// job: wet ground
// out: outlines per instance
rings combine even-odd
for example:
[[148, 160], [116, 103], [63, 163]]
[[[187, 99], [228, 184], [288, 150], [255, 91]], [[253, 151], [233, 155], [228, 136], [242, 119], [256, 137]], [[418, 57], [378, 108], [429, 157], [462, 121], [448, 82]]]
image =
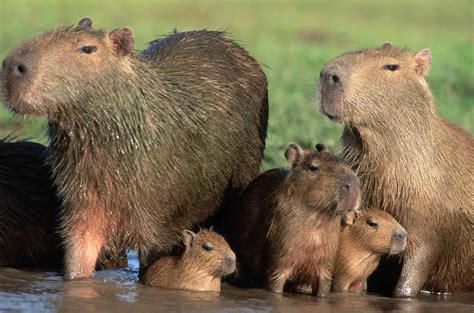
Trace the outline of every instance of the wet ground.
[[319, 299], [309, 295], [289, 294], [278, 295], [264, 290], [252, 289], [240, 289], [224, 285], [221, 294], [164, 290], [143, 286], [137, 283], [138, 267], [136, 258], [131, 256], [128, 269], [97, 272], [93, 279], [65, 282], [59, 274], [52, 272], [34, 272], [0, 267], [0, 312], [150, 312], [283, 312], [433, 312], [474, 312], [474, 293], [446, 295], [423, 295], [415, 299], [393, 299], [372, 295], [332, 294], [327, 298]]

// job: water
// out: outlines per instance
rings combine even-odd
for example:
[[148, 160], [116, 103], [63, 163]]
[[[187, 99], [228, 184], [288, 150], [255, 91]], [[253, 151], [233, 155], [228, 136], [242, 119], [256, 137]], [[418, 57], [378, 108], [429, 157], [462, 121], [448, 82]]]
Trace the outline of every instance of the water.
[[0, 268], [0, 312], [150, 312], [309, 312], [446, 312], [450, 313], [465, 312], [474, 312], [474, 293], [446, 295], [423, 295], [415, 299], [393, 299], [372, 295], [332, 294], [327, 298], [321, 299], [308, 295], [287, 293], [280, 295], [257, 289], [240, 289], [223, 284], [222, 293], [203, 293], [184, 291], [165, 290], [143, 286], [137, 282], [138, 276], [138, 263], [135, 256], [130, 256], [129, 269], [102, 271], [97, 273], [93, 279], [65, 282], [57, 272], [36, 272], [6, 268]]

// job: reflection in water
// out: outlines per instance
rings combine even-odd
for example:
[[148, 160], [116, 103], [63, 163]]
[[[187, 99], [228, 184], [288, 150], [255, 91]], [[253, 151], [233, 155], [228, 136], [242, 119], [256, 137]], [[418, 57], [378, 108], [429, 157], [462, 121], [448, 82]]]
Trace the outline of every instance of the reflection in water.
[[320, 299], [310, 295], [285, 293], [281, 295], [258, 289], [241, 289], [228, 286], [224, 284], [221, 293], [199, 293], [187, 291], [164, 290], [143, 286], [137, 283], [138, 272], [136, 259], [132, 255], [129, 269], [97, 272], [93, 279], [64, 282], [57, 273], [24, 271], [8, 268], [0, 268], [0, 311], [31, 312], [144, 312], [152, 311], [179, 312], [321, 312], [445, 312], [449, 313], [460, 312], [474, 312], [474, 293], [443, 295], [423, 295], [415, 299], [393, 299], [370, 295], [359, 295], [343, 293], [331, 294], [328, 298]]

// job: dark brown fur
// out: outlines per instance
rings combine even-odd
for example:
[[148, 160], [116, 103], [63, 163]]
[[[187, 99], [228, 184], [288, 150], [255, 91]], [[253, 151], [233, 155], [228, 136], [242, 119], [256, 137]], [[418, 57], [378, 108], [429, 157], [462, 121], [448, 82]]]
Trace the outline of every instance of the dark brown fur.
[[[4, 62], [3, 77], [4, 96], [8, 107], [21, 114], [42, 115], [48, 118], [52, 170], [59, 194], [63, 197], [62, 228], [67, 252], [65, 278], [70, 279], [90, 276], [98, 254], [105, 250], [114, 254], [126, 247], [139, 250], [141, 273], [160, 255], [166, 255], [177, 239], [182, 229], [190, 228], [212, 215], [225, 199], [223, 195], [238, 193], [258, 174], [265, 142], [268, 108], [266, 78], [258, 63], [246, 51], [219, 32], [199, 31], [172, 34], [163, 39], [152, 42], [139, 56], [133, 52], [134, 42], [131, 29], [123, 28], [109, 32], [91, 29], [88, 23], [81, 22], [79, 26], [58, 29], [27, 41], [11, 52]], [[20, 64], [29, 70], [22, 75]]]
[[147, 285], [155, 287], [171, 289], [183, 289], [197, 291], [208, 291], [219, 292], [221, 288], [221, 278], [234, 272], [235, 271], [236, 261], [235, 255], [223, 237], [214, 232], [202, 230], [196, 234], [190, 231], [184, 231], [182, 238], [185, 248], [184, 252], [179, 256], [167, 256], [161, 258], [151, 265], [143, 277], [142, 282]]
[[39, 144], [24, 141], [16, 142], [0, 140], [0, 266], [24, 267], [33, 268], [58, 269], [62, 267], [62, 252], [59, 235], [55, 231], [58, 224], [58, 217], [60, 202], [50, 179], [50, 169], [44, 164], [47, 154], [46, 147]]
[[378, 209], [372, 209], [359, 212], [352, 225], [342, 225], [338, 250], [335, 265], [332, 288], [335, 291], [344, 291], [359, 292], [363, 291], [366, 281], [370, 274], [375, 270], [379, 263], [381, 257], [385, 254], [392, 255], [400, 253], [405, 249], [407, 241], [407, 234], [404, 228], [389, 214]]
[[472, 189], [474, 185], [474, 141], [466, 132], [436, 115], [435, 102], [425, 78], [431, 64], [431, 56], [427, 48], [415, 54], [403, 49], [394, 48], [388, 44], [378, 49], [369, 49], [344, 55], [330, 62], [322, 71], [319, 86], [319, 96], [322, 112], [345, 125], [342, 141], [343, 148], [341, 155], [353, 168], [360, 177], [367, 206], [380, 208], [394, 216], [410, 235], [407, 249], [403, 256], [403, 269], [394, 293], [398, 296], [415, 296], [423, 288], [434, 291], [448, 292], [474, 289], [473, 245], [474, 201]]
[[256, 178], [244, 192], [235, 209], [235, 227], [233, 231], [232, 238], [238, 257], [257, 279], [261, 279], [268, 288], [275, 292], [282, 292], [286, 283], [292, 281], [297, 285], [311, 284], [313, 294], [323, 296], [329, 292], [333, 265], [338, 243], [341, 215], [351, 210], [357, 210], [359, 203], [359, 181], [351, 169], [343, 162], [323, 149], [318, 152], [308, 152], [291, 143], [286, 153], [288, 162], [292, 165], [291, 169], [280, 168], [267, 171]]
[[[6, 140], [0, 140], [0, 266], [21, 267], [54, 270], [62, 270], [64, 253], [58, 228], [59, 224], [60, 201], [56, 194], [51, 178], [51, 168], [46, 164], [47, 148], [39, 144], [25, 141], [13, 142]], [[96, 269], [110, 269], [120, 267], [127, 267], [127, 257], [124, 250], [117, 259], [102, 256], [97, 264]]]

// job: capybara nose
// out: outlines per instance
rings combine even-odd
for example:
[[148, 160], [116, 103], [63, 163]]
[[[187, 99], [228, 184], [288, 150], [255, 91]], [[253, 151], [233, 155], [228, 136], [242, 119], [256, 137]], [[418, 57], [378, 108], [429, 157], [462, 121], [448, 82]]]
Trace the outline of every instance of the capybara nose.
[[320, 79], [328, 85], [331, 86], [338, 86], [342, 84], [341, 76], [337, 73], [337, 69], [333, 68], [335, 67], [331, 67], [329, 68], [323, 69], [320, 73]]
[[341, 181], [342, 183], [340, 188], [342, 193], [345, 194], [352, 191], [357, 190], [360, 188], [360, 183], [356, 176], [352, 176], [354, 175], [343, 174], [341, 177]]
[[330, 75], [329, 80], [331, 84], [336, 85], [340, 84], [341, 80], [340, 80], [339, 76], [335, 75]]
[[402, 230], [397, 230], [393, 235], [394, 239], [401, 242], [401, 241], [405, 241], [407, 237], [407, 235], [406, 231]]
[[226, 255], [224, 262], [226, 270], [230, 272], [233, 272], [235, 268], [236, 264], [236, 259], [235, 255], [228, 255], [227, 257]]
[[28, 75], [28, 68], [25, 63], [19, 60], [13, 60], [9, 58], [7, 58], [3, 60], [2, 65], [2, 70], [5, 74], [9, 74], [13, 76], [13, 77], [22, 78]]

